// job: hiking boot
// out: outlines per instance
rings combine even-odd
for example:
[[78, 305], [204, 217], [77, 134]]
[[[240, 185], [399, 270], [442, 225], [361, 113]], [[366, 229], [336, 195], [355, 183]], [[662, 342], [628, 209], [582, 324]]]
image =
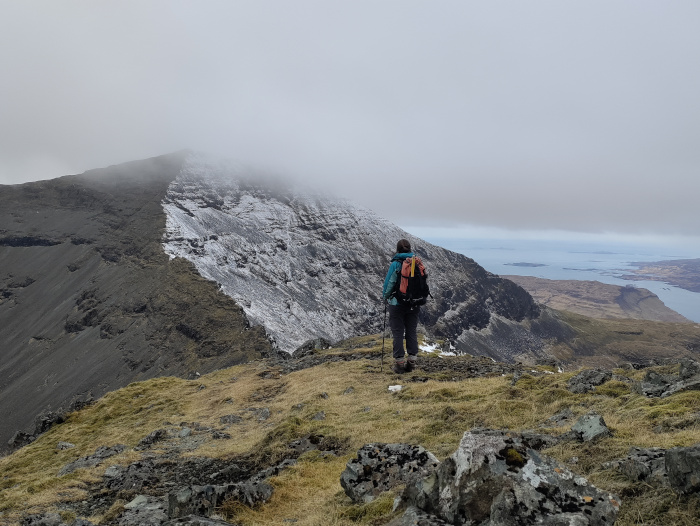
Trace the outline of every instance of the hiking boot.
[[416, 356], [409, 355], [408, 359], [405, 364], [405, 370], [406, 372], [410, 372], [414, 370], [416, 366], [417, 360]]
[[402, 374], [407, 371], [406, 370], [405, 363], [404, 361], [395, 361], [395, 362], [392, 368], [392, 371], [397, 374]]

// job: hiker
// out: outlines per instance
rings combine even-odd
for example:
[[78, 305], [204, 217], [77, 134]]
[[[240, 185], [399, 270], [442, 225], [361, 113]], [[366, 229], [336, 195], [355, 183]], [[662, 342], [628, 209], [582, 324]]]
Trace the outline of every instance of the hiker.
[[[395, 361], [392, 370], [398, 374], [412, 371], [416, 365], [418, 350], [417, 327], [420, 308], [418, 305], [401, 305], [396, 297], [396, 288], [404, 260], [408, 258], [414, 257], [409, 240], [402, 239], [397, 242], [396, 252], [391, 261], [383, 286], [383, 297], [387, 303], [389, 314], [389, 323], [393, 338], [393, 357]], [[406, 342], [406, 349], [409, 357], [406, 361], [403, 341], [405, 336]]]

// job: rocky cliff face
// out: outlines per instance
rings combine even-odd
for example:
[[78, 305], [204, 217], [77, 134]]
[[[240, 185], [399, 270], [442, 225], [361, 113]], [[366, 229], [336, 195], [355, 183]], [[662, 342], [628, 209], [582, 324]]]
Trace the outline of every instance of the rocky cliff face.
[[433, 297], [421, 313], [421, 321], [427, 331], [438, 337], [450, 339], [459, 350], [507, 360], [530, 353], [542, 353], [542, 342], [534, 333], [542, 332], [540, 310], [528, 293], [515, 284], [487, 272], [471, 259], [420, 240], [371, 212], [341, 200], [317, 195], [255, 177], [233, 164], [217, 163], [192, 154], [187, 159], [178, 177], [170, 184], [164, 203], [167, 216], [165, 251], [171, 256], [189, 259], [203, 276], [219, 284], [221, 290], [241, 305], [252, 323], [264, 326], [270, 337], [281, 350], [291, 352], [307, 340], [321, 337], [333, 342], [358, 334], [381, 332], [383, 321], [382, 285], [396, 242], [403, 237], [409, 239], [429, 270], [429, 281]]

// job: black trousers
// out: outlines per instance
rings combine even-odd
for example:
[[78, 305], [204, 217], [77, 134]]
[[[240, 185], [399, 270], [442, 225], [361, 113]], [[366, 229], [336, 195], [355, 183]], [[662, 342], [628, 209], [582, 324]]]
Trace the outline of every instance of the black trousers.
[[420, 307], [410, 307], [399, 305], [388, 305], [389, 315], [389, 323], [393, 338], [393, 355], [394, 359], [403, 359], [405, 354], [403, 341], [405, 336], [406, 344], [406, 349], [409, 355], [418, 355], [417, 324]]

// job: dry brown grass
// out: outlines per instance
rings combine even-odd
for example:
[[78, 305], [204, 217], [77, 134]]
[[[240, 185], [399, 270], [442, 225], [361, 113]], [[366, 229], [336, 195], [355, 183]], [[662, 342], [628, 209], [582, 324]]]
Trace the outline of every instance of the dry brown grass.
[[[602, 488], [620, 493], [623, 501], [619, 525], [650, 524], [663, 518], [658, 524], [691, 525], [689, 513], [697, 511], [697, 501], [680, 499], [667, 491], [632, 484], [616, 473], [601, 468], [602, 462], [626, 455], [630, 446], [657, 447], [687, 446], [700, 442], [700, 429], [690, 416], [700, 411], [700, 392], [681, 393], [665, 399], [648, 399], [633, 392], [627, 382], [611, 381], [586, 396], [566, 391], [566, 381], [574, 374], [526, 374], [512, 387], [510, 376], [481, 378], [455, 382], [445, 381], [407, 382], [386, 370], [380, 375], [373, 360], [328, 363], [283, 376], [263, 361], [219, 371], [192, 382], [168, 377], [137, 383], [105, 396], [100, 402], [75, 414], [29, 446], [0, 461], [0, 520], [16, 520], [20, 513], [52, 508], [58, 502], [84, 498], [87, 486], [99, 478], [105, 466], [57, 478], [56, 473], [66, 463], [94, 452], [98, 446], [122, 443], [132, 447], [147, 434], [169, 423], [196, 422], [221, 429], [220, 417], [235, 413], [244, 419], [228, 429], [232, 439], [208, 441], [190, 455], [231, 458], [237, 455], [259, 455], [260, 461], [283, 458], [289, 441], [313, 433], [331, 437], [346, 447], [341, 457], [324, 458], [317, 454], [306, 454], [296, 466], [272, 480], [276, 490], [271, 502], [253, 510], [230, 503], [221, 512], [243, 525], [282, 524], [285, 519], [298, 519], [297, 524], [367, 524], [390, 517], [391, 495], [367, 507], [352, 505], [340, 489], [339, 478], [345, 464], [361, 446], [369, 442], [406, 442], [422, 445], [442, 459], [455, 449], [464, 431], [477, 426], [515, 430], [536, 429], [557, 434], [569, 429], [540, 429], [546, 419], [567, 406], [578, 416], [592, 410], [601, 414], [615, 435], [595, 444], [564, 444], [546, 451]], [[110, 463], [128, 464], [140, 455], [132, 451], [110, 459]], [[261, 422], [248, 408], [270, 408], [270, 418]], [[74, 450], [56, 451], [59, 439], [77, 444]], [[405, 387], [397, 394], [390, 394], [387, 386], [400, 383]], [[640, 379], [644, 372], [616, 371]], [[325, 412], [325, 420], [313, 420], [314, 414]], [[377, 353], [378, 349], [370, 346], [359, 352]]]

